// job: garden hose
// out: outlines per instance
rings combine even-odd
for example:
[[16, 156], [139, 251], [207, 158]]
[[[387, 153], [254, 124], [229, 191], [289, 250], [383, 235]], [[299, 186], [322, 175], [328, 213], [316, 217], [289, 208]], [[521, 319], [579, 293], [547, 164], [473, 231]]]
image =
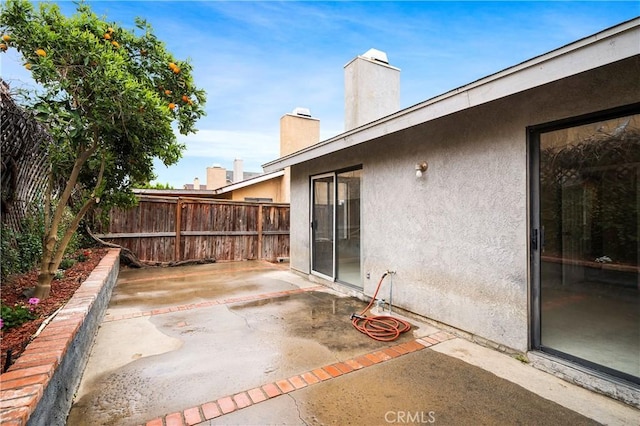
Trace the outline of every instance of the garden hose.
[[386, 271], [382, 276], [378, 284], [375, 292], [370, 302], [364, 310], [359, 314], [353, 313], [350, 318], [353, 326], [359, 331], [375, 340], [388, 342], [395, 340], [403, 333], [410, 330], [411, 326], [408, 322], [391, 316], [366, 316], [365, 314], [371, 307], [375, 301], [379, 290], [384, 279], [389, 274]]

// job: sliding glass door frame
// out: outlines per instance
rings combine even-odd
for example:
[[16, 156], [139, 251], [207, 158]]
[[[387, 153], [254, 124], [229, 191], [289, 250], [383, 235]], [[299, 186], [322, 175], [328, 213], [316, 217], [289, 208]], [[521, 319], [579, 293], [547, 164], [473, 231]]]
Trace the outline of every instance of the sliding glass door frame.
[[[336, 246], [336, 240], [335, 236], [336, 232], [336, 207], [335, 203], [337, 187], [336, 182], [336, 173], [326, 173], [311, 177], [310, 200], [310, 216], [311, 220], [310, 227], [310, 269], [311, 273], [331, 281], [335, 281], [336, 271], [336, 264], [335, 260]], [[318, 235], [320, 232], [321, 223], [319, 219], [319, 212], [316, 206], [320, 206], [317, 193], [317, 184], [327, 180], [327, 178], [331, 178], [331, 189], [327, 191], [326, 195], [327, 199], [324, 205], [328, 205], [331, 200], [331, 212], [330, 229], [322, 229], [323, 232], [329, 231], [331, 238], [331, 267], [329, 272], [326, 268], [319, 267], [317, 260], [322, 254], [319, 244], [320, 237]]]
[[[311, 274], [330, 280], [358, 288], [362, 288], [361, 264], [361, 209], [360, 205], [361, 197], [361, 166], [311, 176], [310, 180], [310, 268]], [[318, 190], [324, 181], [331, 189], [321, 194]], [[331, 218], [319, 217], [331, 209]], [[331, 240], [331, 251], [328, 250], [327, 240]], [[331, 233], [326, 226], [327, 222], [331, 224]]]
[[634, 376], [553, 348], [544, 345], [542, 337], [542, 253], [545, 247], [545, 231], [542, 223], [541, 180], [540, 166], [541, 162], [541, 134], [617, 118], [640, 113], [640, 104], [634, 104], [623, 107], [535, 126], [527, 128], [528, 159], [530, 192], [529, 201], [530, 211], [529, 246], [530, 268], [530, 291], [529, 295], [530, 311], [530, 324], [529, 331], [530, 349], [548, 353], [597, 371], [635, 383], [640, 383], [639, 378]]

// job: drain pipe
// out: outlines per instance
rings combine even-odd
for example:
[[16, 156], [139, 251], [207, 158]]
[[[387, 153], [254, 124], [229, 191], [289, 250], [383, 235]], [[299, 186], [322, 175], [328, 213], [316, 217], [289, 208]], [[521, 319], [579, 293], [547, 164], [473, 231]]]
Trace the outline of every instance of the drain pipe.
[[393, 275], [395, 275], [397, 271], [386, 271], [389, 276], [390, 283], [389, 302], [389, 314], [393, 313], [392, 312], [393, 298]]

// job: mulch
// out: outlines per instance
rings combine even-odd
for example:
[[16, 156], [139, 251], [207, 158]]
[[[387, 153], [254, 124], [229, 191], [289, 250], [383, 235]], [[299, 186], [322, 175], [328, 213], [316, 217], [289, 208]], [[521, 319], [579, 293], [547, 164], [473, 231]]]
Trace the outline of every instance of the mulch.
[[[64, 271], [64, 278], [52, 280], [50, 296], [39, 302], [36, 310], [38, 317], [19, 326], [8, 329], [0, 329], [1, 372], [5, 372], [24, 350], [42, 323], [48, 317], [69, 300], [80, 285], [83, 283], [109, 250], [104, 248], [92, 248], [85, 261], [76, 263], [70, 268]], [[35, 269], [27, 273], [12, 275], [0, 284], [0, 299], [4, 305], [12, 306], [19, 302], [27, 305], [29, 298], [24, 295], [36, 286], [38, 271]], [[84, 249], [78, 251], [73, 257], [88, 250]]]

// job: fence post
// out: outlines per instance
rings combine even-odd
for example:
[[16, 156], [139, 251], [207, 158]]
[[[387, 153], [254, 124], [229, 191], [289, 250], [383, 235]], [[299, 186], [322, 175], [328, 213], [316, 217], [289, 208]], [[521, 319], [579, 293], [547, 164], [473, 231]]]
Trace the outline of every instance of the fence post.
[[175, 253], [174, 257], [176, 262], [182, 261], [181, 244], [181, 217], [182, 207], [183, 201], [179, 196], [176, 204], [175, 227]]
[[263, 240], [263, 206], [262, 204], [258, 204], [258, 217], [257, 222], [258, 244], [258, 251], [257, 256], [258, 260], [262, 260], [263, 256], [262, 252]]

